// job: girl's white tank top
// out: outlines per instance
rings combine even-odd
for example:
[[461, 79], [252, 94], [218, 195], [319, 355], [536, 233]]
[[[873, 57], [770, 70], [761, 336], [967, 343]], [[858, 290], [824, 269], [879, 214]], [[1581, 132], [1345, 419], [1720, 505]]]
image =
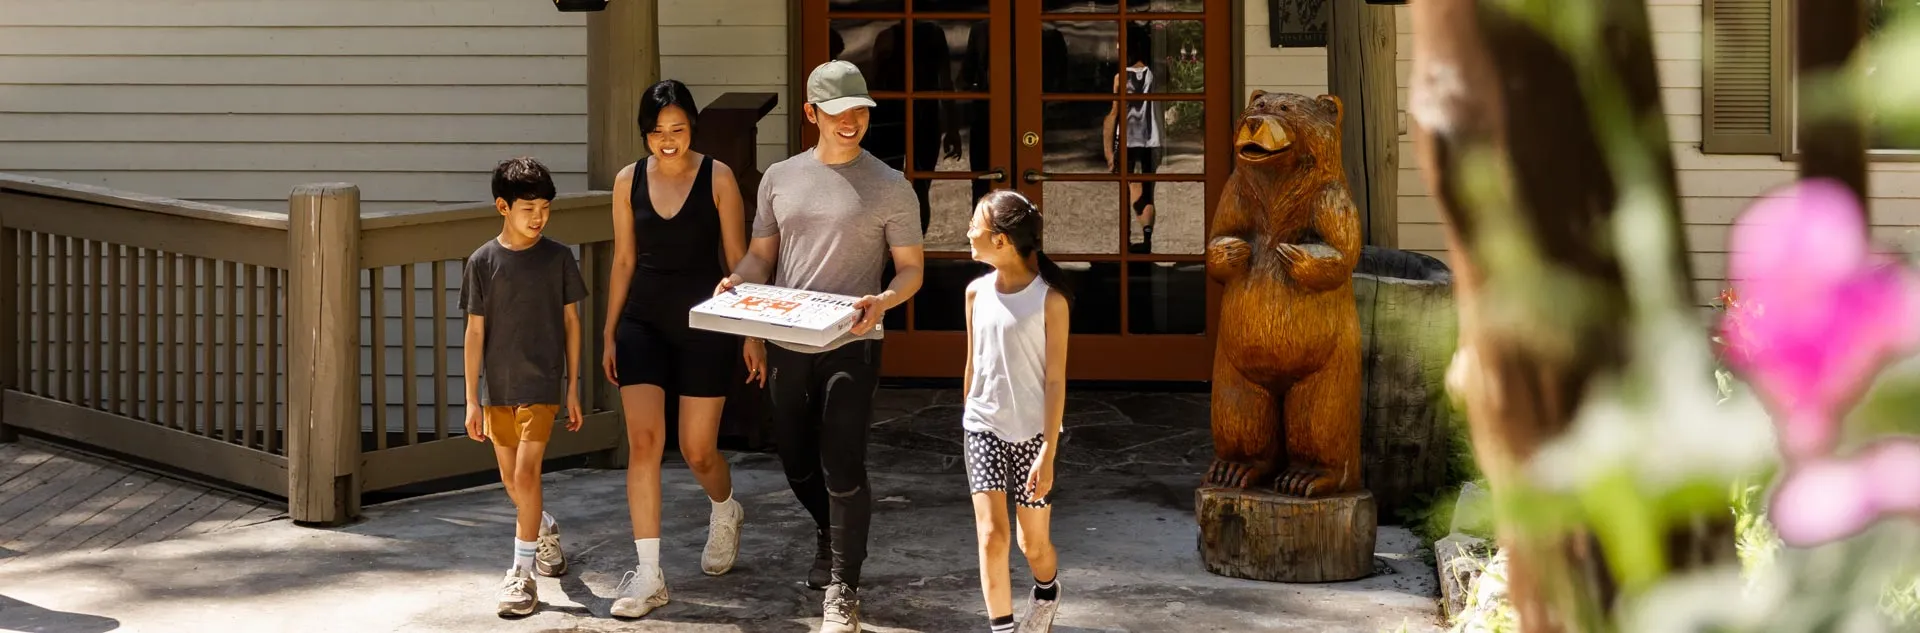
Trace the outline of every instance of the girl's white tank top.
[[977, 279], [968, 286], [974, 297], [971, 330], [972, 375], [968, 377], [968, 392], [963, 415], [963, 428], [970, 431], [994, 433], [1004, 440], [1016, 443], [1030, 439], [1044, 431], [1046, 408], [1045, 396], [1046, 344], [1045, 309], [1050, 287], [1037, 275], [1026, 288], [1005, 295], [996, 289], [997, 271]]

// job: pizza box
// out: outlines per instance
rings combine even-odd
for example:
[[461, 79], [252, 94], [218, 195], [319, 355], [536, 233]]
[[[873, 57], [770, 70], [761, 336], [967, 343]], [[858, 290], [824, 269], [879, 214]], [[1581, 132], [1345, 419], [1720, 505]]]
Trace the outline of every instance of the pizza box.
[[842, 337], [850, 330], [859, 312], [853, 307], [857, 297], [793, 289], [761, 284], [742, 284], [695, 306], [689, 313], [689, 325], [693, 328], [818, 347], [825, 346]]

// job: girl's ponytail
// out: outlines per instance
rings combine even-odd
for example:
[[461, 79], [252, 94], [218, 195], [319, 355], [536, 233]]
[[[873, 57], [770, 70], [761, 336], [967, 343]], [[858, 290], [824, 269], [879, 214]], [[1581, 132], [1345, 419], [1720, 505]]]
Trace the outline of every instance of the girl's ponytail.
[[1075, 298], [1073, 292], [1068, 285], [1065, 272], [1043, 252], [1036, 250], [1034, 254], [1034, 265], [1040, 277], [1049, 287], [1058, 292], [1071, 304]]
[[1075, 297], [1064, 271], [1043, 252], [1044, 221], [1037, 207], [1025, 196], [1011, 189], [993, 190], [981, 198], [980, 204], [986, 205], [989, 212], [989, 222], [994, 232], [1006, 236], [1018, 255], [1025, 259], [1047, 285], [1061, 294], [1071, 303]]

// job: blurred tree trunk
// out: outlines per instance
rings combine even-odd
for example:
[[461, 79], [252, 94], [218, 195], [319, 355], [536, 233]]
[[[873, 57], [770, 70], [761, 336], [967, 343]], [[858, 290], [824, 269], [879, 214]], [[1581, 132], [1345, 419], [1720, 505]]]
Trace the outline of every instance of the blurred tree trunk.
[[[1568, 430], [1579, 405], [1596, 379], [1618, 374], [1627, 365], [1629, 306], [1620, 261], [1654, 246], [1615, 243], [1613, 223], [1619, 188], [1605, 158], [1575, 61], [1533, 24], [1502, 9], [1503, 0], [1421, 0], [1410, 3], [1415, 41], [1408, 111], [1418, 165], [1444, 219], [1460, 314], [1460, 350], [1448, 379], [1466, 404], [1476, 456], [1496, 496], [1523, 477], [1530, 459], [1542, 445]], [[1611, 608], [1618, 591], [1590, 534], [1563, 539], [1532, 538], [1504, 520], [1497, 527], [1509, 560], [1509, 591], [1526, 632], [1583, 630], [1571, 604]], [[1605, 69], [1617, 75], [1651, 160], [1668, 196], [1667, 229], [1674, 232], [1671, 275], [1686, 305], [1695, 305], [1676, 199], [1673, 169], [1645, 4], [1599, 0], [1550, 0], [1556, 4], [1586, 4], [1599, 19], [1600, 39]], [[1512, 260], [1501, 259], [1502, 244], [1486, 239], [1485, 228], [1512, 230], [1554, 271], [1572, 282], [1552, 289], [1577, 294], [1579, 313], [1549, 319], [1500, 313], [1488, 297], [1511, 288]], [[1676, 568], [1734, 557], [1731, 517], [1707, 517], [1668, 539]], [[1492, 175], [1466, 169], [1482, 153], [1505, 168]], [[1484, 184], [1504, 191], [1504, 201], [1478, 196]]]

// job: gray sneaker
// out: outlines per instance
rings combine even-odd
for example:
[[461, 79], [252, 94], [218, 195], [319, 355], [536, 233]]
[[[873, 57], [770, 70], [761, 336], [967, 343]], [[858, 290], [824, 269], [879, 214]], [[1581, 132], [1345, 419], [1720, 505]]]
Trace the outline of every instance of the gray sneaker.
[[1058, 579], [1054, 580], [1055, 600], [1043, 600], [1035, 596], [1030, 598], [1030, 607], [1026, 619], [1022, 621], [1018, 629], [1018, 633], [1045, 633], [1050, 631], [1052, 623], [1057, 613], [1061, 589]]
[[823, 623], [819, 633], [859, 633], [861, 629], [859, 617], [859, 598], [856, 590], [842, 583], [834, 583], [827, 587], [823, 610]]
[[617, 597], [611, 608], [611, 615], [622, 618], [636, 618], [643, 617], [652, 610], [669, 602], [669, 591], [664, 579], [663, 571], [657, 566], [648, 565], [629, 572], [623, 578], [621, 585], [616, 590]]
[[709, 535], [701, 560], [702, 569], [705, 574], [715, 576], [727, 573], [733, 567], [739, 548], [739, 529], [744, 517], [744, 508], [737, 500], [731, 499], [720, 505], [710, 513]]
[[533, 612], [538, 603], [537, 586], [532, 577], [517, 569], [509, 571], [501, 582], [498, 603], [498, 614], [503, 617], [510, 616], [524, 616]]
[[535, 559], [535, 571], [541, 575], [551, 577], [555, 577], [565, 574], [567, 569], [567, 563], [560, 544], [559, 528], [556, 522], [549, 526], [543, 526], [537, 538], [537, 547]]

